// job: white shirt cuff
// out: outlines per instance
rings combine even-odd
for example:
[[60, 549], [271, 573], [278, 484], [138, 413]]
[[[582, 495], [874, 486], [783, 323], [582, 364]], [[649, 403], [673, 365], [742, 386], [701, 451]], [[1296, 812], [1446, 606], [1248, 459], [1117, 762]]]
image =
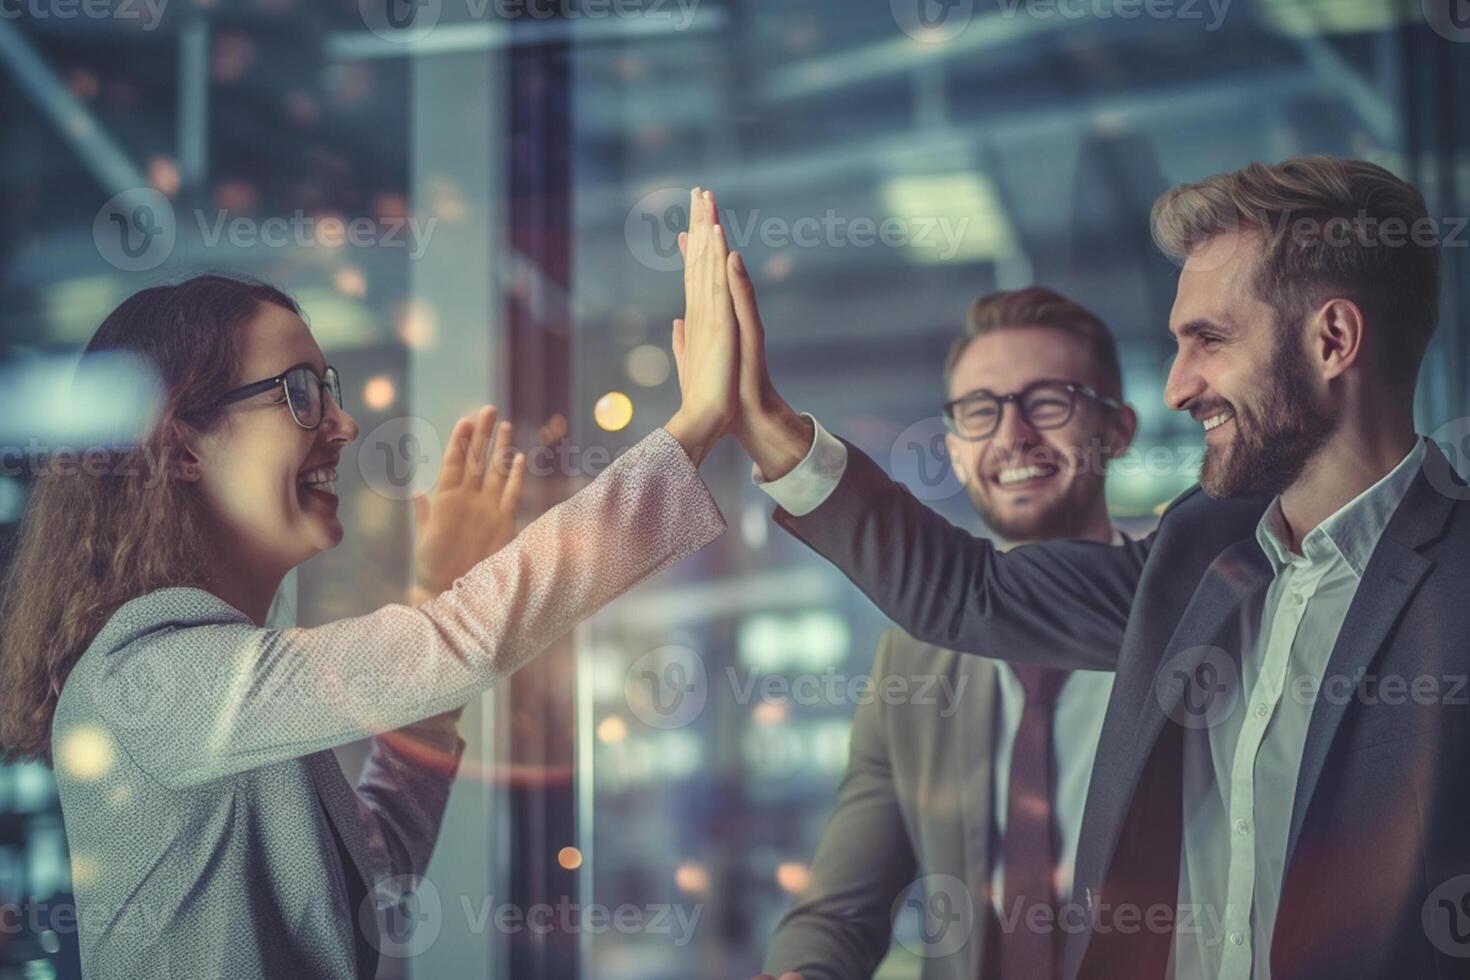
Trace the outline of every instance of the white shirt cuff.
[[799, 517], [808, 514], [821, 505], [838, 485], [845, 471], [847, 460], [847, 447], [828, 432], [811, 414], [801, 413], [813, 422], [814, 434], [813, 443], [804, 459], [786, 475], [776, 480], [766, 481], [756, 464], [752, 466], [752, 481], [790, 515]]

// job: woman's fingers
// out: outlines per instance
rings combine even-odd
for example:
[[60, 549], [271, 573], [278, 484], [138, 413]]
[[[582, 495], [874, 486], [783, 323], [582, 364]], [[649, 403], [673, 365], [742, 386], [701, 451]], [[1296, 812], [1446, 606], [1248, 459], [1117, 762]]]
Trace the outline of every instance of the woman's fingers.
[[464, 479], [467, 449], [473, 423], [468, 417], [460, 417], [451, 431], [442, 462], [438, 485], [442, 489], [457, 487]]
[[685, 354], [685, 321], [681, 318], [675, 318], [673, 322], [672, 339], [672, 347], [676, 365], [676, 371], [682, 392], [685, 378], [684, 358]]
[[[709, 243], [722, 265], [729, 250], [725, 240], [723, 226], [718, 223], [718, 204], [713, 191], [705, 191], [706, 219], [709, 223], [710, 234]], [[710, 269], [715, 270], [713, 264]]]
[[476, 485], [483, 480], [486, 464], [485, 460], [487, 448], [492, 437], [497, 413], [495, 406], [486, 404], [477, 414], [468, 449], [466, 474]]
[[685, 258], [686, 322], [696, 330], [702, 330], [715, 311], [710, 305], [710, 297], [714, 295], [717, 288], [716, 277], [716, 261], [722, 267], [724, 260], [722, 243], [715, 241], [717, 230], [714, 219], [715, 214], [713, 193], [699, 188], [691, 190], [690, 222]]
[[527, 470], [527, 458], [525, 454], [516, 452], [509, 464], [509, 470], [501, 496], [501, 505], [507, 515], [512, 519], [518, 510]]
[[503, 482], [509, 474], [511, 463], [516, 451], [513, 442], [513, 425], [507, 421], [500, 423], [496, 430], [488, 455], [484, 485], [490, 492], [498, 494], [502, 488]]
[[718, 224], [718, 206], [713, 192], [706, 192], [709, 211], [708, 217], [711, 222], [708, 262], [711, 276], [709, 284], [714, 310], [726, 314], [730, 312], [729, 299], [729, 286], [726, 267], [730, 251], [723, 226]]
[[698, 253], [698, 248], [702, 240], [701, 234], [702, 220], [702, 206], [701, 190], [697, 187], [691, 190], [688, 217], [688, 227], [684, 240], [685, 267], [686, 279], [695, 271], [692, 260]]

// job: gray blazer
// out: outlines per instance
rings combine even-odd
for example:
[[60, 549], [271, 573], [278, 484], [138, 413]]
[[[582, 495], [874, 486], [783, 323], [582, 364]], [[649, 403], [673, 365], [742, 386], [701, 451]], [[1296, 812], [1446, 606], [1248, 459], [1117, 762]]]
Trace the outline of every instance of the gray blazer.
[[[985, 658], [954, 653], [891, 629], [882, 634], [872, 674], [880, 692], [884, 678], [944, 678], [957, 695], [954, 714], [944, 719], [934, 704], [871, 697], [855, 708], [849, 762], [834, 810], [811, 865], [810, 884], [787, 912], [768, 946], [764, 970], [774, 976], [796, 970], [807, 980], [852, 980], [871, 977], [890, 947], [893, 904], [920, 872], [952, 874], [965, 880], [969, 896], [988, 894], [990, 869], [992, 752], [996, 690], [995, 665]], [[922, 980], [972, 980], [982, 974], [987, 910], [977, 909], [968, 941], [949, 955], [924, 959]]]
[[[316, 628], [264, 629], [207, 591], [178, 587], [147, 593], [120, 606], [80, 659], [62, 689], [52, 729], [56, 776], [73, 862], [83, 973], [95, 980], [264, 980], [373, 977], [380, 942], [374, 908], [400, 899], [428, 864], [462, 743], [442, 714], [468, 702], [621, 592], [697, 550], [723, 532], [724, 521], [687, 455], [667, 431], [658, 428], [575, 496], [533, 522], [514, 542], [455, 581], [453, 588], [416, 609], [399, 604]], [[401, 739], [377, 738], [356, 793], [345, 781], [331, 748], [403, 728], [445, 762], [437, 772], [404, 754]]]

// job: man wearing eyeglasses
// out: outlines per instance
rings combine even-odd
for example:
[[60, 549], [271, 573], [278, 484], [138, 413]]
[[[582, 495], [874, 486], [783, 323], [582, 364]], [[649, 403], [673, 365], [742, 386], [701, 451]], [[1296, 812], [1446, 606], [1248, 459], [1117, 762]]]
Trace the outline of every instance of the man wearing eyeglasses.
[[[811, 868], [811, 883], [785, 917], [766, 950], [769, 974], [808, 980], [846, 980], [870, 977], [889, 948], [894, 906], [917, 877], [958, 911], [952, 927], [928, 934], [921, 948], [924, 980], [968, 980], [1003, 977], [1037, 980], [1059, 976], [1058, 902], [1068, 897], [1089, 778], [1114, 676], [1108, 671], [1069, 671], [963, 655], [916, 640], [895, 628], [881, 638], [873, 673], [875, 691], [954, 691], [953, 704], [875, 696], [856, 708], [847, 773]], [[1007, 546], [1062, 537], [1121, 543], [1106, 510], [1102, 461], [1131, 443], [1137, 416], [1121, 400], [1121, 375], [1114, 341], [1103, 321], [1077, 303], [1048, 289], [1034, 287], [977, 299], [945, 365], [947, 445], [951, 466], [984, 523]], [[766, 485], [778, 502], [790, 508], [780, 485]]]

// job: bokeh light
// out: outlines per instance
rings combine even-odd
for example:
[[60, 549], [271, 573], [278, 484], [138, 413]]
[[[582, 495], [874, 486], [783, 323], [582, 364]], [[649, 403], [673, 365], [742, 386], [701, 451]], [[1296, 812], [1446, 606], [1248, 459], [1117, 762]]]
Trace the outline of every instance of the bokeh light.
[[63, 736], [57, 748], [56, 761], [64, 772], [77, 779], [87, 781], [99, 779], [111, 771], [115, 761], [114, 750], [109, 736], [101, 729], [89, 726], [74, 729]]
[[778, 865], [775, 876], [777, 884], [785, 891], [793, 894], [802, 892], [808, 887], [810, 880], [810, 872], [806, 865], [798, 862], [785, 862]]
[[675, 873], [675, 884], [684, 892], [696, 894], [702, 894], [707, 892], [710, 884], [709, 873], [700, 863], [688, 861], [679, 866]]
[[628, 353], [625, 364], [628, 375], [635, 383], [645, 387], [655, 387], [665, 382], [670, 375], [670, 358], [662, 348], [646, 343], [637, 347]]
[[594, 418], [598, 426], [606, 431], [617, 432], [627, 427], [632, 421], [634, 410], [632, 401], [626, 394], [618, 391], [611, 391], [599, 398], [594, 407]]
[[378, 375], [366, 380], [363, 389], [363, 404], [372, 411], [383, 411], [389, 408], [394, 402], [397, 396], [396, 387], [391, 378], [385, 375]]
[[598, 739], [606, 744], [616, 744], [621, 742], [628, 736], [628, 725], [623, 717], [616, 715], [612, 715], [603, 719], [598, 725], [596, 731]]

